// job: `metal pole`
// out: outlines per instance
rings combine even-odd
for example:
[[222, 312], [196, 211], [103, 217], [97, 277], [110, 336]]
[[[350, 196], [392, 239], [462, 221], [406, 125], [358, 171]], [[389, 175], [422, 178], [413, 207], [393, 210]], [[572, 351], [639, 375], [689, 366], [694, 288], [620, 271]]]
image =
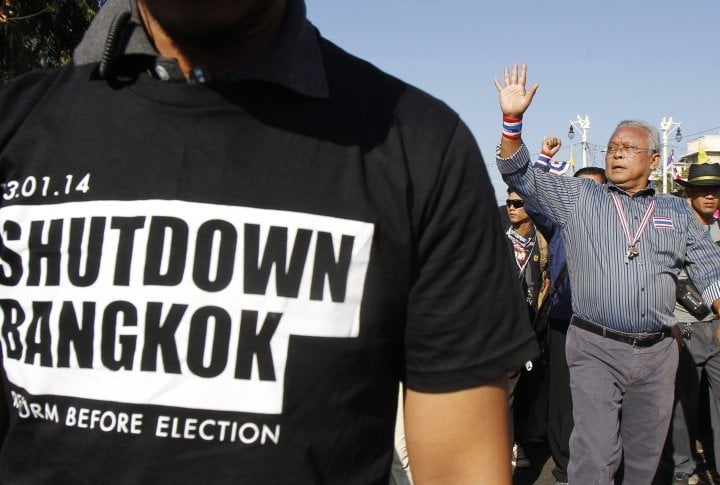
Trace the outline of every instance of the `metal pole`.
[[[573, 121], [570, 121], [571, 127], [574, 126], [581, 130], [582, 134], [582, 153], [583, 167], [587, 167], [587, 146], [588, 130], [590, 127], [590, 120], [587, 114], [584, 119], [577, 115], [577, 120]], [[571, 135], [571, 133], [568, 134]]]
[[662, 133], [662, 174], [663, 182], [662, 188], [663, 193], [668, 193], [667, 174], [667, 154], [668, 134], [674, 125], [680, 126], [681, 122], [673, 122], [672, 117], [663, 117], [661, 121], [660, 126]]
[[667, 149], [668, 129], [663, 129], [662, 136], [662, 169], [663, 167], [662, 173], [663, 181], [662, 190], [664, 194], [667, 194]]

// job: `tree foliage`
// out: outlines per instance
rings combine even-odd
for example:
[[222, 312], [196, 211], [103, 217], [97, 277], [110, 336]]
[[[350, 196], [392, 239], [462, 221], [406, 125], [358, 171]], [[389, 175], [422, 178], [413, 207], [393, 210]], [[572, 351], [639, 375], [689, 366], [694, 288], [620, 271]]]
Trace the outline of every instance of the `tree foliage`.
[[0, 79], [5, 80], [28, 71], [56, 67], [70, 62], [73, 48], [78, 44], [98, 7], [98, 0], [0, 0]]

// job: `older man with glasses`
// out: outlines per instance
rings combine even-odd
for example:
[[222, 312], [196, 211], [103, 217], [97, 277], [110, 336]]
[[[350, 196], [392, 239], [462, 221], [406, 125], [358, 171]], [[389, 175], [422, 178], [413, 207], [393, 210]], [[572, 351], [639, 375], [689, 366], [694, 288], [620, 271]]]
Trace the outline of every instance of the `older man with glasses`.
[[526, 90], [526, 66], [505, 69], [504, 82], [496, 81], [503, 118], [503, 132], [497, 156], [498, 167], [506, 183], [513, 186], [527, 202], [540, 210], [560, 227], [566, 249], [569, 275], [573, 294], [573, 314], [566, 341], [575, 426], [570, 437], [569, 484], [650, 484], [655, 474], [672, 413], [678, 347], [671, 335], [675, 320], [673, 313], [677, 276], [684, 266], [697, 286], [706, 304], [716, 312], [720, 311], [720, 251], [684, 201], [676, 197], [657, 193], [648, 178], [660, 161], [658, 129], [639, 121], [622, 121], [611, 136], [606, 150], [606, 185], [569, 177], [556, 177], [529, 166], [529, 153], [521, 138], [523, 116], [537, 89], [537, 84]]

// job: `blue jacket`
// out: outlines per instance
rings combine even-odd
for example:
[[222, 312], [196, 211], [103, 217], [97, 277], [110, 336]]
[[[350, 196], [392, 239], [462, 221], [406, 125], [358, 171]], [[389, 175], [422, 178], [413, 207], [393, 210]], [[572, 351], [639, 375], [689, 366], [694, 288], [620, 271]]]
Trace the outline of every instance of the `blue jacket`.
[[[566, 262], [566, 254], [562, 238], [560, 232], [552, 222], [552, 221], [529, 204], [526, 201], [524, 205], [525, 210], [532, 220], [536, 227], [546, 239], [548, 243], [548, 266], [551, 284], [555, 285], [556, 280]], [[566, 271], [564, 277], [554, 296], [551, 309], [549, 315], [550, 318], [569, 322], [572, 315], [571, 290], [570, 282]]]

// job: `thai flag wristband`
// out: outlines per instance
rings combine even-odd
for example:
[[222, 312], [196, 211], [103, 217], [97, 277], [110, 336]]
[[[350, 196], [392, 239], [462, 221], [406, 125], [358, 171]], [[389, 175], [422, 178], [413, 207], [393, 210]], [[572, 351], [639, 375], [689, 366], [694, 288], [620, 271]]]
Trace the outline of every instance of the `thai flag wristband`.
[[507, 139], [512, 140], [517, 140], [520, 138], [522, 130], [522, 118], [515, 118], [507, 116], [503, 116], [503, 125], [502, 136]]
[[551, 159], [552, 159], [552, 155], [547, 153], [543, 151], [539, 155], [537, 161], [535, 165], [537, 166], [548, 167]]

